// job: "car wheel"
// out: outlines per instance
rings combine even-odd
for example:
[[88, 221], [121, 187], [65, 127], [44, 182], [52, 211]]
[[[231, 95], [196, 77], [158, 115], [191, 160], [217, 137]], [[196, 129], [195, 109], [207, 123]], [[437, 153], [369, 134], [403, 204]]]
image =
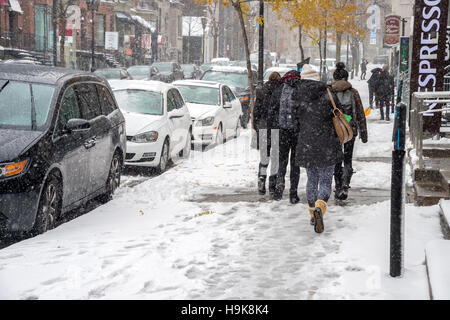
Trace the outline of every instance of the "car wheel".
[[192, 129], [189, 129], [188, 135], [187, 135], [186, 139], [186, 143], [184, 148], [180, 152], [180, 157], [184, 159], [190, 158], [189, 157], [191, 151], [192, 137]]
[[158, 165], [157, 171], [160, 173], [162, 173], [166, 171], [169, 160], [169, 143], [167, 139], [166, 139], [163, 145], [161, 153], [159, 167]]
[[122, 170], [121, 159], [120, 154], [116, 152], [113, 157], [111, 164], [110, 169], [106, 183], [106, 192], [100, 198], [100, 199], [102, 203], [106, 203], [111, 200], [114, 193], [120, 185], [120, 182]]
[[31, 232], [33, 236], [43, 233], [54, 228], [55, 226], [56, 219], [60, 216], [62, 204], [62, 184], [59, 178], [53, 174], [50, 174], [45, 184], [40, 197], [39, 202], [38, 210], [33, 228]]
[[235, 134], [235, 138], [238, 138], [240, 136], [241, 130], [241, 117], [239, 117], [239, 118], [236, 125]]
[[224, 141], [222, 126], [222, 123], [220, 123], [217, 130], [216, 137], [215, 141], [216, 145], [222, 144]]

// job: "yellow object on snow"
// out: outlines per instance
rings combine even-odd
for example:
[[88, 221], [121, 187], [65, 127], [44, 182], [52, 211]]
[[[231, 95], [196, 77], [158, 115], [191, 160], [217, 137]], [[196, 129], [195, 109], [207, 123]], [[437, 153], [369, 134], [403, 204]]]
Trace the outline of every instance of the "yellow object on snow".
[[371, 112], [371, 109], [369, 108], [367, 108], [364, 110], [365, 116], [369, 116]]
[[197, 217], [205, 215], [208, 215], [213, 213], [213, 211], [209, 210], [202, 212], [195, 215]]

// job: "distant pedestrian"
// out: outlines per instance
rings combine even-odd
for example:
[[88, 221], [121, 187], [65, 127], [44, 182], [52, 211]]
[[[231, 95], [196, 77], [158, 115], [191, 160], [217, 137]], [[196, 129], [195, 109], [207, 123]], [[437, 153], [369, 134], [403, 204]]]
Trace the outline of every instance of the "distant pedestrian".
[[372, 72], [370, 79], [366, 82], [368, 82], [369, 94], [369, 106], [372, 110], [373, 109], [375, 84], [378, 78], [378, 77], [382, 70], [381, 68], [375, 68], [371, 70], [371, 74]]
[[[254, 109], [254, 121], [253, 128], [257, 131], [258, 147], [260, 151], [260, 160], [258, 176], [258, 191], [260, 195], [264, 195], [266, 192], [266, 182], [268, 167], [270, 162], [269, 193], [273, 196], [275, 189], [276, 180], [278, 168], [278, 152], [271, 152], [272, 138], [271, 128], [273, 123], [272, 119], [269, 119], [269, 107], [272, 93], [276, 88], [280, 86], [280, 75], [278, 72], [274, 72], [269, 76], [269, 80], [257, 92]], [[275, 139], [273, 143], [279, 143]], [[274, 136], [277, 137], [275, 132]], [[274, 115], [270, 115], [271, 118]]]
[[368, 61], [364, 59], [363, 58], [361, 65], [361, 78], [359, 79], [364, 80], [365, 80], [366, 76], [367, 68]]
[[[384, 120], [388, 121], [390, 120], [389, 116], [390, 104], [393, 99], [394, 95], [394, 79], [389, 73], [388, 69], [388, 65], [384, 65], [382, 70], [375, 82], [374, 87], [375, 101], [376, 99], [377, 104], [380, 108], [380, 116], [381, 114], [380, 120]], [[386, 109], [386, 118], [384, 115], [384, 106]]]
[[298, 106], [298, 101], [293, 97], [297, 96], [298, 87], [301, 77], [298, 71], [292, 70], [287, 73], [280, 79], [281, 85], [275, 89], [272, 95], [269, 116], [278, 120], [274, 123], [279, 129], [279, 144], [278, 148], [279, 160], [279, 167], [277, 175], [275, 191], [273, 199], [277, 201], [281, 200], [285, 187], [285, 177], [289, 160], [290, 158], [290, 190], [289, 197], [292, 204], [298, 203], [300, 199], [297, 192], [300, 173], [300, 169], [296, 164], [295, 160], [297, 140], [297, 128], [294, 122], [294, 114], [295, 110]]
[[[301, 73], [302, 79], [299, 84], [298, 89], [294, 98], [299, 101], [298, 106], [295, 110], [295, 120], [298, 130], [296, 153], [295, 159], [298, 166], [306, 168], [307, 176], [306, 194], [311, 219], [311, 223], [314, 227], [315, 232], [320, 233], [324, 232], [324, 223], [323, 218], [327, 209], [327, 202], [331, 194], [332, 182], [335, 165], [342, 160], [342, 148], [339, 140], [333, 125], [333, 109], [330, 97], [328, 93], [329, 87], [324, 83], [319, 80], [319, 74], [309, 65], [305, 65]], [[333, 92], [331, 95], [339, 108], [340, 106], [339, 101]]]
[[363, 143], [367, 143], [368, 139], [367, 125], [363, 105], [358, 91], [352, 87], [352, 84], [348, 80], [349, 75], [344, 64], [338, 64], [336, 70], [333, 75], [334, 81], [332, 85], [333, 90], [336, 94], [342, 107], [344, 114], [349, 115], [351, 119], [350, 123], [353, 130], [353, 139], [350, 141], [344, 144], [343, 162], [344, 166], [342, 168], [342, 161], [336, 163], [334, 172], [335, 182], [335, 199], [342, 200], [346, 200], [348, 196], [348, 191], [353, 173], [352, 161], [354, 145], [358, 132]]

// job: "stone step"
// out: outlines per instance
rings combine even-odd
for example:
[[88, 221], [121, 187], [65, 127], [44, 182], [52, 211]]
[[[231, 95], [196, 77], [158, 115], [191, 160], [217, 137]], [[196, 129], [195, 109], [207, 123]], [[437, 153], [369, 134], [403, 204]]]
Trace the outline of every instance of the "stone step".
[[423, 182], [418, 181], [414, 183], [415, 194], [416, 196], [416, 204], [419, 206], [430, 206], [438, 204], [441, 199], [450, 199], [450, 195], [448, 191], [448, 188], [444, 188], [441, 183], [437, 183]]
[[428, 243], [425, 248], [426, 258], [426, 265], [431, 299], [436, 300], [450, 300], [450, 240], [435, 240]]

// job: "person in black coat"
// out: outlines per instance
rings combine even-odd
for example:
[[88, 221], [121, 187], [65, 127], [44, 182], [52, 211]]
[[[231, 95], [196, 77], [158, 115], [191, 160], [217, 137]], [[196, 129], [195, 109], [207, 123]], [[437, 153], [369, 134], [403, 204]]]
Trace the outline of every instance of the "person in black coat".
[[[289, 196], [291, 204], [297, 204], [300, 200], [297, 192], [300, 174], [300, 169], [296, 164], [295, 158], [297, 139], [297, 129], [293, 120], [293, 114], [294, 110], [297, 106], [297, 102], [293, 97], [301, 77], [298, 71], [292, 70], [287, 73], [280, 79], [281, 85], [276, 88], [273, 92], [268, 112], [268, 128], [275, 129], [272, 133], [272, 139], [279, 142], [278, 144], [274, 143], [279, 147], [273, 151], [278, 153], [278, 170], [274, 195], [273, 199], [277, 201], [281, 200], [285, 187], [285, 177], [289, 160], [290, 162], [290, 191]], [[273, 133], [278, 131], [278, 135], [275, 139]]]
[[317, 72], [307, 65], [303, 68], [302, 75], [302, 79], [299, 84], [298, 89], [294, 98], [299, 102], [294, 115], [298, 133], [295, 160], [298, 166], [306, 168], [307, 176], [307, 182], [306, 191], [309, 208], [309, 212], [311, 216], [311, 224], [314, 224], [314, 228], [317, 233], [321, 233], [324, 229], [323, 216], [327, 209], [327, 202], [331, 194], [332, 181], [336, 163], [338, 163], [343, 160], [342, 147], [333, 125], [333, 107], [327, 89], [329, 89], [334, 100], [338, 108], [342, 108], [337, 97], [326, 84], [320, 81]]
[[[394, 79], [389, 73], [387, 65], [384, 65], [382, 71], [377, 78], [374, 85], [374, 89], [375, 99], [380, 108], [380, 112], [381, 116], [380, 120], [384, 120], [388, 121], [390, 120], [389, 116], [390, 104], [393, 99], [394, 95], [394, 90], [395, 86], [394, 83]], [[386, 107], [386, 117], [384, 117], [384, 107]]]
[[253, 127], [257, 133], [257, 144], [260, 151], [260, 160], [258, 176], [258, 191], [260, 195], [264, 195], [266, 192], [266, 187], [267, 169], [270, 162], [271, 167], [269, 179], [269, 193], [273, 195], [275, 188], [277, 172], [278, 171], [277, 162], [274, 156], [279, 156], [275, 153], [271, 154], [271, 131], [268, 125], [269, 120], [268, 112], [272, 93], [276, 88], [280, 86], [280, 74], [277, 72], [273, 72], [270, 76], [268, 81], [264, 84], [262, 88], [257, 90], [257, 93], [254, 108]]
[[376, 68], [371, 70], [372, 75], [371, 76], [367, 82], [368, 82], [369, 94], [369, 105], [372, 110], [373, 108], [374, 92], [375, 88], [375, 84], [380, 73], [381, 73], [382, 69], [380, 68]]

